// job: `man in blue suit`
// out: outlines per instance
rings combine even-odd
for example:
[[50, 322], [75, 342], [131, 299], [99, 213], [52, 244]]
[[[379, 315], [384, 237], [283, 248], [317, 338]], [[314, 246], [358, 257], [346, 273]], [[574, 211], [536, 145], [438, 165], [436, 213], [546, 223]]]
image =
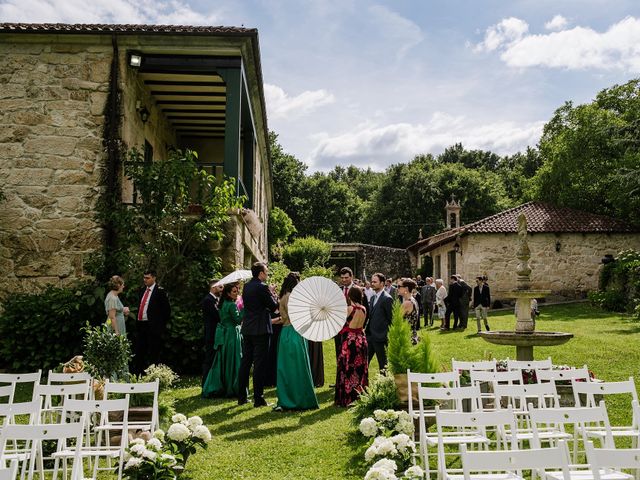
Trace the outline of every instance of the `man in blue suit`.
[[251, 268], [252, 278], [244, 287], [242, 295], [244, 307], [244, 315], [241, 330], [243, 336], [242, 347], [242, 357], [239, 372], [239, 388], [238, 405], [247, 403], [247, 391], [251, 367], [253, 364], [253, 393], [254, 407], [266, 406], [267, 403], [263, 396], [265, 375], [265, 369], [267, 361], [270, 338], [272, 333], [272, 325], [271, 312], [277, 310], [278, 304], [272, 296], [266, 283], [268, 276], [268, 267], [263, 263], [257, 262]]
[[371, 286], [375, 293], [371, 298], [369, 305], [369, 320], [366, 327], [366, 332], [368, 347], [369, 364], [375, 355], [378, 361], [380, 370], [385, 369], [387, 364], [386, 348], [388, 341], [388, 332], [392, 319], [392, 311], [393, 299], [391, 295], [385, 291], [385, 276], [380, 273], [374, 273], [371, 278]]

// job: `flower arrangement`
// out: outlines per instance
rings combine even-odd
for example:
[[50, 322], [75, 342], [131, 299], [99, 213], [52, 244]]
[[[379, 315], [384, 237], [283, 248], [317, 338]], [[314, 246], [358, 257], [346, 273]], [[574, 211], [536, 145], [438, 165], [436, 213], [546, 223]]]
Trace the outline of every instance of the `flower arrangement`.
[[363, 391], [360, 396], [352, 405], [350, 409], [353, 416], [352, 421], [354, 426], [358, 426], [363, 419], [372, 416], [374, 411], [381, 409], [385, 410], [399, 406], [397, 387], [392, 374], [388, 371], [383, 374], [378, 374]]
[[385, 410], [374, 410], [373, 417], [364, 418], [360, 423], [359, 429], [362, 434], [367, 437], [374, 437], [380, 435], [387, 436], [387, 437], [402, 433], [409, 435], [413, 435], [414, 431], [414, 424], [409, 414], [405, 411]]
[[174, 480], [180, 468], [177, 464], [176, 457], [164, 451], [162, 441], [159, 437], [155, 436], [148, 440], [141, 438], [137, 438], [131, 441], [125, 451], [123, 473], [124, 477], [134, 480]]
[[365, 452], [365, 461], [368, 463], [374, 463], [383, 459], [391, 460], [395, 462], [396, 466], [403, 470], [410, 466], [413, 454], [415, 454], [415, 444], [408, 435], [401, 433], [390, 437], [380, 436], [376, 437], [371, 445]]
[[396, 474], [397, 468], [398, 468], [395, 461], [387, 459], [381, 459], [374, 464], [369, 470], [365, 476], [365, 480], [423, 480], [425, 475], [421, 467], [415, 465], [410, 467], [402, 474], [398, 477]]
[[207, 443], [211, 440], [211, 434], [208, 428], [204, 426], [201, 418], [197, 416], [187, 418], [184, 414], [177, 414], [172, 416], [172, 424], [168, 429], [166, 433], [167, 441], [166, 445], [171, 453], [175, 456], [178, 463], [184, 467], [190, 455], [196, 452], [198, 446], [205, 448]]

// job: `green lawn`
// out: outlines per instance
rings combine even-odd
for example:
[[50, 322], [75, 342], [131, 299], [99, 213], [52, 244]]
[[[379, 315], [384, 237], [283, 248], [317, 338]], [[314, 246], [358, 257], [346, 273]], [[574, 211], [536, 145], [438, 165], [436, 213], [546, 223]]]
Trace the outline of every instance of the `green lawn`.
[[[199, 379], [187, 379], [176, 389], [163, 394], [176, 399], [176, 411], [190, 415], [199, 415], [210, 428], [213, 438], [207, 451], [198, 453], [189, 460], [186, 477], [196, 480], [223, 479], [362, 479], [366, 471], [363, 461], [365, 445], [359, 435], [354, 434], [348, 410], [333, 407], [333, 390], [327, 387], [335, 376], [335, 357], [333, 340], [324, 344], [326, 386], [317, 390], [321, 409], [299, 413], [277, 413], [268, 408], [255, 409], [250, 405], [238, 406], [233, 400], [204, 400], [200, 398]], [[602, 312], [585, 304], [541, 307], [541, 315], [537, 321], [536, 330], [572, 332], [576, 337], [564, 346], [535, 349], [535, 359], [551, 356], [555, 364], [588, 365], [598, 378], [611, 381], [628, 379], [632, 375], [640, 386], [640, 323], [634, 323], [628, 317]], [[476, 336], [475, 319], [470, 319], [468, 331], [441, 334], [436, 328], [427, 330], [444, 370], [450, 370], [450, 359], [475, 360], [486, 358], [515, 358], [515, 348], [488, 344]], [[512, 312], [499, 312], [490, 316], [490, 327], [495, 330], [512, 330], [515, 320]], [[632, 412], [620, 401], [614, 401], [608, 409], [613, 424], [629, 423]], [[268, 402], [276, 402], [275, 389], [265, 392]], [[378, 370], [375, 359], [372, 364], [372, 374]]]

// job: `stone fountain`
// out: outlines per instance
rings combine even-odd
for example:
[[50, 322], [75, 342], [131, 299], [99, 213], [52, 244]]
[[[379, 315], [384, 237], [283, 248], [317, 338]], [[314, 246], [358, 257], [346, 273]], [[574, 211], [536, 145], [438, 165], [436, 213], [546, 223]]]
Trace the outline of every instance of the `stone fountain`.
[[516, 255], [518, 262], [516, 269], [517, 277], [516, 290], [509, 292], [509, 296], [516, 299], [516, 322], [515, 331], [487, 331], [480, 334], [482, 338], [490, 343], [504, 345], [516, 345], [516, 360], [533, 361], [533, 346], [552, 346], [564, 344], [573, 338], [573, 334], [560, 332], [543, 332], [535, 331], [535, 323], [531, 316], [531, 298], [542, 298], [551, 293], [547, 290], [531, 290], [531, 269], [529, 265], [529, 261], [531, 254], [527, 240], [527, 222], [526, 217], [522, 212], [518, 218], [518, 227], [519, 245]]

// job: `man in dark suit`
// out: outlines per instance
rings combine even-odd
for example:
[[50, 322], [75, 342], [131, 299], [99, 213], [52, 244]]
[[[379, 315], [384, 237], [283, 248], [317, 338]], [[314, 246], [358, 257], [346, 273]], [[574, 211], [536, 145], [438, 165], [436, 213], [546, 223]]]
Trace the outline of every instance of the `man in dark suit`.
[[264, 263], [258, 262], [251, 267], [252, 279], [244, 287], [242, 295], [244, 306], [244, 318], [242, 323], [241, 332], [243, 336], [242, 351], [242, 358], [239, 370], [239, 386], [238, 405], [247, 403], [247, 391], [251, 367], [253, 364], [253, 392], [254, 408], [268, 405], [263, 395], [265, 374], [270, 338], [272, 331], [271, 313], [278, 308], [278, 304], [272, 296], [266, 283], [268, 276], [268, 268]]
[[457, 274], [458, 282], [462, 289], [460, 300], [460, 310], [459, 315], [460, 317], [459, 328], [463, 330], [467, 327], [469, 312], [469, 308], [473, 291], [471, 286], [465, 282], [463, 278]]
[[450, 278], [450, 282], [448, 294], [445, 300], [447, 308], [445, 316], [445, 328], [449, 330], [451, 314], [454, 319], [453, 329], [459, 328], [460, 310], [460, 300], [463, 292], [463, 288], [458, 282], [457, 275], [452, 275]]
[[204, 332], [204, 355], [202, 367], [202, 384], [203, 386], [212, 364], [215, 351], [214, 348], [214, 343], [216, 328], [220, 320], [218, 308], [218, 304], [220, 296], [224, 287], [223, 285], [217, 285], [217, 280], [210, 281], [210, 292], [201, 300], [201, 306], [203, 314]]
[[481, 333], [481, 321], [483, 319], [486, 330], [490, 330], [488, 322], [487, 313], [491, 304], [490, 287], [486, 284], [483, 276], [478, 276], [476, 279], [476, 285], [473, 291], [473, 307], [475, 311], [477, 326], [477, 333]]
[[384, 290], [385, 282], [385, 276], [380, 273], [374, 273], [371, 278], [371, 286], [375, 293], [371, 298], [369, 305], [369, 320], [366, 326], [366, 332], [368, 347], [368, 358], [369, 364], [375, 355], [378, 361], [380, 370], [385, 369], [387, 364], [386, 348], [388, 341], [388, 332], [392, 319], [392, 312], [393, 298]]
[[433, 326], [433, 317], [434, 307], [436, 299], [436, 289], [433, 283], [432, 277], [427, 277], [425, 285], [421, 289], [421, 298], [423, 306], [424, 315], [425, 319], [425, 326]]
[[137, 336], [134, 361], [135, 373], [142, 373], [148, 365], [160, 363], [161, 339], [171, 315], [171, 307], [165, 290], [157, 285], [156, 280], [157, 275], [155, 270], [150, 269], [144, 272], [143, 280], [145, 287], [140, 292], [140, 299], [137, 320]]

